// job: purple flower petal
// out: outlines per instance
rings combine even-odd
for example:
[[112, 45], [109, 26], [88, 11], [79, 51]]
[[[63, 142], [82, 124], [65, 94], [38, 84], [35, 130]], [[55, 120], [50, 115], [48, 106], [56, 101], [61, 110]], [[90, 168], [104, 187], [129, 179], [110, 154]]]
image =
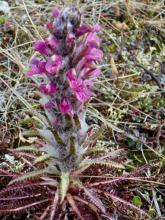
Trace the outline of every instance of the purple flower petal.
[[90, 68], [86, 67], [84, 67], [80, 73], [79, 76], [81, 78], [85, 78], [89, 75], [87, 75], [90, 70]]
[[42, 74], [46, 72], [45, 68], [46, 62], [44, 61], [42, 61], [36, 58], [33, 58], [31, 62], [30, 68], [31, 67], [27, 74], [27, 75], [31, 77], [32, 76], [38, 74]]
[[57, 47], [57, 40], [53, 35], [51, 36], [50, 36], [47, 38], [47, 42], [49, 46], [53, 49], [56, 49]]
[[80, 78], [95, 77], [99, 76], [101, 73], [100, 69], [96, 68], [95, 69], [91, 66], [92, 67], [88, 66], [90, 67], [84, 67], [82, 71], [80, 72], [79, 76]]
[[46, 27], [50, 32], [53, 31], [53, 27], [54, 29], [53, 24], [53, 23], [50, 22], [46, 24]]
[[76, 32], [77, 36], [79, 36], [83, 35], [91, 31], [91, 26], [90, 25], [82, 24], [77, 30], [77, 34]]
[[37, 50], [40, 54], [44, 55], [48, 55], [49, 53], [49, 49], [46, 42], [44, 40], [40, 40], [38, 41], [34, 44], [34, 48], [36, 52]]
[[101, 70], [97, 68], [95, 69], [90, 72], [89, 71], [89, 75], [93, 77], [97, 77], [101, 74]]
[[46, 95], [50, 95], [54, 94], [57, 90], [56, 85], [53, 83], [51, 83], [47, 84], [44, 83], [40, 84], [39, 88], [42, 93]]
[[94, 26], [93, 24], [92, 31], [93, 32], [97, 32], [101, 31], [101, 26], [99, 24], [95, 24]]
[[60, 125], [60, 123], [59, 119], [55, 118], [54, 120], [53, 118], [52, 125], [55, 127]]
[[60, 68], [62, 64], [62, 60], [61, 57], [57, 56], [58, 55], [53, 55], [51, 58], [51, 60], [47, 62], [45, 67], [47, 72], [51, 74], [54, 74], [59, 71]]
[[71, 33], [69, 33], [66, 38], [66, 44], [69, 48], [73, 46], [75, 39], [75, 35]]
[[47, 102], [44, 106], [45, 108], [50, 110], [53, 109], [54, 105], [50, 100], [49, 102]]
[[97, 33], [89, 33], [86, 38], [85, 42], [87, 46], [91, 47], [95, 47], [96, 48], [100, 47], [101, 42], [100, 38], [95, 34]]
[[67, 78], [71, 89], [75, 95], [78, 100], [83, 103], [85, 102], [91, 97], [92, 93], [91, 91], [87, 89], [87, 86], [92, 86], [93, 84], [91, 80], [85, 80], [83, 81], [82, 79], [78, 78], [77, 79], [74, 73], [74, 69], [73, 69], [71, 70], [67, 73]]
[[90, 80], [84, 80], [84, 82], [83, 82], [85, 86], [93, 86], [93, 82]]
[[77, 29], [76, 34], [78, 37], [85, 34], [89, 32], [99, 32], [101, 29], [100, 25], [97, 24], [92, 26], [91, 25], [83, 24]]
[[76, 67], [76, 71], [79, 72], [81, 71], [83, 67], [86, 63], [86, 59], [84, 57], [77, 63]]
[[57, 8], [53, 8], [52, 12], [52, 16], [56, 18], [60, 15], [60, 10]]
[[66, 73], [68, 81], [70, 81], [70, 82], [74, 80], [76, 80], [76, 73], [75, 69], [71, 69]]
[[94, 48], [91, 48], [87, 49], [87, 50], [84, 55], [86, 56], [84, 57], [88, 60], [92, 60], [94, 61], [101, 60], [103, 57], [103, 52], [101, 50]]
[[59, 106], [60, 111], [63, 113], [70, 114], [68, 115], [73, 115], [73, 110], [71, 105], [69, 101], [65, 98], [64, 97]]
[[87, 89], [84, 89], [78, 92], [76, 92], [76, 96], [79, 101], [83, 103], [89, 100], [90, 96], [91, 97], [93, 93], [91, 91]]

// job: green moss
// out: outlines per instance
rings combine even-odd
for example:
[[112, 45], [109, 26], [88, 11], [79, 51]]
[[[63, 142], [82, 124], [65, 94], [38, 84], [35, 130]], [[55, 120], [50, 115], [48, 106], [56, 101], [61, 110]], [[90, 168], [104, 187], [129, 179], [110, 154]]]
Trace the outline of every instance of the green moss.
[[31, 117], [27, 116], [25, 118], [20, 120], [20, 122], [19, 122], [22, 127], [27, 128], [31, 127], [33, 123], [33, 121], [34, 121]]
[[6, 20], [7, 19], [3, 16], [0, 16], [0, 25], [1, 25], [5, 24]]
[[142, 206], [142, 201], [140, 197], [138, 196], [134, 196], [132, 200], [132, 203], [137, 206], [140, 207]]

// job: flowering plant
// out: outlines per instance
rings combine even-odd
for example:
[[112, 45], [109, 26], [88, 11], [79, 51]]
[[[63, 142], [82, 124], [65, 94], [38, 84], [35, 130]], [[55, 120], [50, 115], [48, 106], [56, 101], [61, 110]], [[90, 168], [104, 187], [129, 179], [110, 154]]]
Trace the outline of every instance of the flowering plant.
[[[48, 38], [37, 41], [34, 45], [34, 50], [40, 54], [42, 58], [36, 57], [32, 59], [30, 68], [28, 72], [28, 76], [32, 77], [38, 74], [40, 79], [38, 86], [42, 97], [41, 102], [45, 110], [47, 117], [47, 125], [42, 129], [37, 130], [39, 138], [36, 142], [36, 146], [24, 146], [13, 150], [13, 154], [25, 163], [19, 173], [10, 171], [4, 168], [0, 170], [0, 173], [11, 178], [10, 185], [0, 191], [0, 214], [15, 214], [21, 216], [25, 213], [29, 213], [32, 219], [48, 220], [73, 219], [81, 220], [108, 219], [139, 219], [139, 217], [145, 220], [149, 216], [142, 210], [129, 202], [132, 197], [131, 193], [123, 193], [128, 182], [134, 183], [139, 179], [145, 168], [138, 169], [129, 174], [125, 174], [119, 177], [124, 167], [122, 163], [125, 160], [121, 156], [125, 152], [122, 150], [115, 151], [96, 145], [97, 140], [104, 130], [101, 126], [96, 132], [89, 130], [85, 120], [86, 109], [85, 105], [93, 94], [92, 89], [93, 84], [92, 79], [100, 74], [96, 62], [103, 59], [103, 52], [99, 49], [101, 41], [97, 34], [100, 30], [99, 24], [92, 26], [81, 23], [81, 13], [74, 7], [65, 7], [61, 12], [57, 9], [53, 10], [53, 16], [51, 21], [47, 26], [51, 34]], [[111, 179], [115, 174], [117, 178]], [[135, 180], [131, 179], [128, 179], [133, 176]]]

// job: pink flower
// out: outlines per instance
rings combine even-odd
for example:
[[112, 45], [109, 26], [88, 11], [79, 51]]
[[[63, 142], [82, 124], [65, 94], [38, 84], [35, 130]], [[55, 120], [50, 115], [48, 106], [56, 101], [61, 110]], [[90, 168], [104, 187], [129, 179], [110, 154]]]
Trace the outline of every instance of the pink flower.
[[93, 24], [92, 31], [93, 32], [97, 32], [101, 31], [101, 26], [99, 24], [95, 24], [94, 26]]
[[87, 101], [91, 97], [92, 93], [88, 88], [87, 90], [87, 86], [89, 86], [93, 85], [92, 81], [88, 80], [84, 80], [84, 81], [78, 78], [76, 78], [74, 74], [75, 70], [69, 70], [67, 74], [67, 78], [69, 82], [70, 87], [73, 91], [77, 99], [78, 100], [83, 103]]
[[46, 27], [50, 32], [53, 31], [53, 24], [54, 23], [50, 22], [46, 24]]
[[52, 35], [48, 37], [47, 40], [48, 45], [53, 49], [56, 49], [57, 47], [57, 39]]
[[85, 87], [87, 86], [82, 80], [78, 79], [76, 80], [71, 82], [70, 84], [71, 88], [74, 92], [77, 99], [78, 100], [83, 103], [87, 101], [88, 101], [92, 94], [92, 92]]
[[95, 47], [96, 48], [100, 47], [101, 42], [100, 38], [95, 34], [97, 33], [90, 33], [88, 34], [87, 35], [87, 36], [85, 40], [86, 45], [90, 47]]
[[60, 111], [63, 113], [70, 114], [68, 115], [73, 115], [73, 110], [71, 105], [69, 101], [65, 98], [63, 98], [59, 106]]
[[52, 12], [52, 16], [56, 18], [60, 15], [60, 10], [57, 8], [53, 8]]
[[87, 62], [85, 58], [83, 56], [82, 59], [77, 63], [76, 67], [75, 67], [77, 72], [80, 72], [86, 63]]
[[62, 61], [61, 57], [57, 56], [58, 55], [53, 55], [51, 58], [51, 60], [47, 62], [45, 67], [47, 72], [51, 74], [54, 74], [59, 71], [60, 67], [61, 67]]
[[36, 58], [33, 58], [31, 62], [31, 68], [28, 72], [27, 74], [28, 76], [32, 76], [38, 74], [42, 74], [46, 72], [46, 71], [45, 67], [46, 63], [45, 61], [42, 61]]
[[89, 32], [98, 32], [102, 29], [101, 28], [98, 24], [91, 26], [92, 25], [82, 24], [77, 30], [77, 36], [80, 36], [85, 34]]
[[93, 77], [97, 77], [101, 74], [101, 70], [97, 68], [89, 72], [89, 75]]
[[55, 118], [54, 120], [53, 118], [52, 125], [55, 127], [60, 125], [60, 123], [59, 119]]
[[54, 105], [50, 100], [49, 102], [45, 103], [44, 107], [47, 109], [49, 109], [49, 110], [53, 109]]
[[83, 81], [83, 84], [86, 86], [93, 86], [93, 82], [90, 80], [87, 79]]
[[37, 50], [40, 54], [44, 55], [48, 55], [49, 53], [49, 49], [46, 42], [44, 40], [40, 40], [38, 41], [34, 44], [34, 48], [36, 52]]
[[69, 33], [66, 38], [66, 44], [69, 48], [73, 46], [72, 45], [74, 44], [75, 39], [75, 35], [71, 33]]
[[92, 48], [88, 48], [84, 55], [85, 55], [85, 58], [90, 61], [93, 60], [94, 61], [101, 60], [103, 57], [103, 53], [100, 49]]
[[67, 77], [68, 81], [69, 79], [69, 82], [76, 80], [76, 73], [75, 69], [71, 69], [66, 73]]
[[57, 90], [56, 85], [53, 83], [51, 83], [47, 84], [44, 83], [40, 84], [39, 88], [42, 93], [46, 95], [50, 95], [54, 94]]
[[77, 35], [80, 36], [87, 33], [91, 31], [91, 26], [90, 25], [82, 24], [77, 30]]

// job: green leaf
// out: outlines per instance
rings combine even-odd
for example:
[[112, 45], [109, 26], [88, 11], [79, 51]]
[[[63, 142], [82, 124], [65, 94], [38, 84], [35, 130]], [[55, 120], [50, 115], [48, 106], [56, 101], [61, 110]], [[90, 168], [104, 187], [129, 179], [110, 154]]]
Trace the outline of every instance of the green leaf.
[[0, 25], [1, 25], [5, 24], [6, 20], [4, 16], [0, 16]]
[[165, 157], [162, 158], [162, 164], [164, 168], [165, 166]]
[[141, 198], [138, 196], [134, 196], [132, 200], [132, 203], [137, 206], [140, 207], [141, 207], [142, 203]]
[[22, 127], [27, 128], [31, 127], [32, 126], [34, 121], [31, 117], [27, 116], [25, 118], [20, 120], [19, 122]]

